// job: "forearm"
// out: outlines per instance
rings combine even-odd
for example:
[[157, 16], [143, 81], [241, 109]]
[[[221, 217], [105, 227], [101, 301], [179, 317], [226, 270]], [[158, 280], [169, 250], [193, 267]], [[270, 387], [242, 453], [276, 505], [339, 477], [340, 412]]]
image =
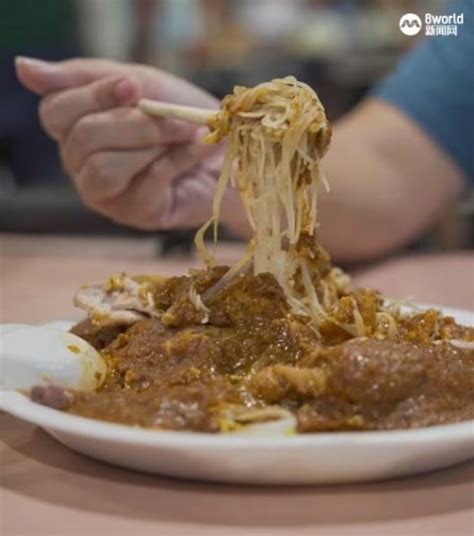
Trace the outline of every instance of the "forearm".
[[461, 190], [463, 182], [460, 171], [416, 125], [390, 105], [372, 99], [336, 125], [333, 143], [323, 163], [324, 172], [331, 186], [330, 193], [322, 192], [320, 199], [320, 237], [334, 257], [340, 260], [354, 261], [377, 257], [405, 244], [420, 234], [435, 221], [440, 212], [452, 203]]

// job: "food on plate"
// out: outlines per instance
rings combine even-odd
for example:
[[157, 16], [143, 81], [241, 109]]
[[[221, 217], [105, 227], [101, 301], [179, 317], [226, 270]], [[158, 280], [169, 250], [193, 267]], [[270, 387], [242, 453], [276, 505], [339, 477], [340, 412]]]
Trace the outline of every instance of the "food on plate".
[[[331, 129], [316, 92], [291, 76], [249, 88], [239, 87], [223, 100], [220, 112], [211, 123], [208, 143], [227, 138], [226, 156], [216, 188], [212, 218], [197, 232], [195, 243], [205, 267], [177, 277], [113, 275], [104, 282], [83, 286], [74, 300], [89, 316], [71, 330], [100, 351], [107, 365], [106, 379], [95, 392], [67, 392], [67, 397], [53, 391], [54, 401], [60, 400], [64, 410], [77, 415], [150, 428], [207, 432], [231, 432], [252, 424], [287, 419], [297, 432], [400, 429], [454, 422], [474, 418], [474, 328], [461, 326], [436, 310], [406, 312], [374, 290], [353, 288], [349, 277], [331, 264], [330, 257], [317, 241], [317, 195], [322, 176], [320, 161], [329, 147]], [[243, 258], [232, 267], [219, 266], [204, 242], [205, 232], [211, 228], [216, 242], [221, 198], [229, 184], [238, 190], [254, 233]], [[33, 399], [49, 406], [47, 387], [39, 386], [30, 392]]]

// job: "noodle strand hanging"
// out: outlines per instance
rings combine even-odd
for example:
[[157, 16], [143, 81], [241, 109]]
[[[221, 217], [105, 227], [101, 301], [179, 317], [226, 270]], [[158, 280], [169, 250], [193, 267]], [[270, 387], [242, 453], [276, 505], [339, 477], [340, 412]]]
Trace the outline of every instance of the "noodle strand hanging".
[[[196, 236], [196, 247], [203, 261], [209, 266], [214, 264], [213, 257], [206, 251], [203, 238], [208, 227], [213, 224], [215, 242], [222, 198], [229, 183], [239, 191], [253, 233], [252, 246], [245, 256], [246, 262], [250, 254], [255, 275], [266, 271], [273, 274], [284, 290], [290, 302], [299, 313], [310, 315], [316, 323], [321, 318], [322, 312], [304, 257], [300, 253], [302, 236], [312, 237], [313, 247], [317, 249], [315, 233], [317, 222], [316, 204], [320, 178], [319, 160], [327, 151], [331, 135], [331, 128], [322, 105], [313, 89], [289, 76], [261, 84], [253, 88], [235, 87], [234, 92], [223, 100], [220, 112], [210, 125], [211, 132], [205, 140], [214, 143], [227, 136], [228, 142], [222, 171], [217, 183], [212, 219], [202, 227]], [[233, 277], [237, 272], [235, 267], [230, 272]], [[240, 261], [239, 268], [249, 263]]]

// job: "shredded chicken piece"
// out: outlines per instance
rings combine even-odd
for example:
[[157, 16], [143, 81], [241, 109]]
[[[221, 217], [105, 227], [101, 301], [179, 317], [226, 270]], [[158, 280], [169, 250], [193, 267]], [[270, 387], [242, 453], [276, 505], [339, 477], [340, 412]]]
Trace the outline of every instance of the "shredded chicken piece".
[[74, 297], [74, 305], [86, 310], [92, 321], [98, 325], [115, 325], [119, 324], [128, 325], [147, 317], [160, 315], [155, 306], [152, 294], [149, 292], [147, 282], [138, 282], [124, 274], [115, 274], [103, 282], [95, 283], [82, 286]]

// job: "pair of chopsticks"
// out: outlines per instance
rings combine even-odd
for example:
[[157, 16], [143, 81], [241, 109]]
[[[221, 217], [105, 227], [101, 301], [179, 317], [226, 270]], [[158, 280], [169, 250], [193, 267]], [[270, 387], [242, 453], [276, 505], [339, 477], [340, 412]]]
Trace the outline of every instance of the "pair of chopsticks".
[[138, 102], [138, 107], [144, 112], [149, 115], [164, 118], [172, 118], [184, 120], [193, 123], [201, 125], [208, 125], [210, 120], [216, 117], [216, 111], [189, 106], [178, 105], [149, 99], [140, 99]]

